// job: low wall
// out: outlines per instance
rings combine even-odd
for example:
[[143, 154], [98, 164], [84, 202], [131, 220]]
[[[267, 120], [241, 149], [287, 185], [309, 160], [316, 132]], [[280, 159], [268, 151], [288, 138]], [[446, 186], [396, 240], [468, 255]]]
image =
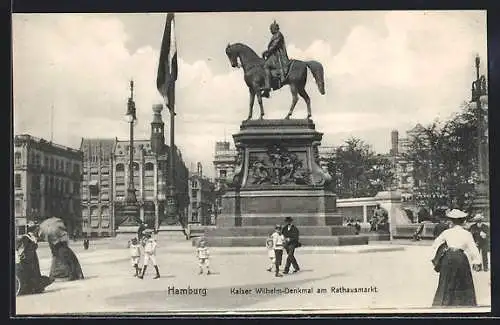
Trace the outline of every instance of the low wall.
[[[394, 229], [393, 238], [412, 238], [414, 234], [419, 226], [419, 224], [410, 224], [406, 225], [396, 225]], [[421, 238], [428, 239], [434, 239], [434, 234], [433, 234], [436, 224], [434, 223], [426, 223], [425, 222], [423, 231], [421, 235]]]

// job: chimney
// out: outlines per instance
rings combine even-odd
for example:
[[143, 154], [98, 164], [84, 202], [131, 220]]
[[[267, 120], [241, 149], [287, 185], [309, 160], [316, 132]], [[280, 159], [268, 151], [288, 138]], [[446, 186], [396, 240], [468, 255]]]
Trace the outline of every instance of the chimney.
[[399, 139], [398, 131], [397, 130], [393, 130], [392, 132], [391, 130], [391, 149], [390, 151], [391, 155], [398, 155]]

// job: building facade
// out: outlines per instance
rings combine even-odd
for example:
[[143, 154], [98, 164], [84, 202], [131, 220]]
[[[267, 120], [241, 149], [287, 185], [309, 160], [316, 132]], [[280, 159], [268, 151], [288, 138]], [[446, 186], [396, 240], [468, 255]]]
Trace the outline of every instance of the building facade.
[[[123, 212], [129, 180], [129, 162], [130, 144], [129, 140], [107, 139], [82, 139], [82, 150], [85, 155], [85, 174], [82, 186], [83, 199], [81, 204], [84, 211], [84, 232], [91, 236], [112, 236], [125, 218]], [[149, 225], [156, 226], [166, 220], [165, 216], [166, 200], [169, 185], [168, 181], [169, 147], [165, 145], [164, 126], [161, 116], [162, 105], [153, 105], [153, 111], [154, 115], [151, 124], [151, 139], [144, 139], [134, 140], [134, 156], [133, 167], [134, 185], [138, 202], [140, 219]], [[188, 192], [188, 170], [183, 160], [181, 152], [176, 148], [174, 177], [179, 213], [182, 219], [187, 220], [187, 210], [189, 202]]]
[[421, 181], [415, 178], [413, 167], [411, 163], [406, 159], [405, 154], [407, 153], [412, 140], [417, 137], [422, 137], [424, 128], [421, 124], [418, 124], [414, 127], [406, 132], [406, 137], [399, 137], [399, 133], [396, 129], [391, 132], [391, 141], [390, 158], [393, 162], [395, 178], [396, 178], [396, 187], [402, 194], [403, 201], [412, 201], [415, 188], [421, 185]]
[[39, 222], [50, 217], [58, 217], [63, 220], [71, 236], [81, 232], [82, 223], [80, 203], [81, 202], [80, 185], [83, 155], [81, 151], [28, 135], [24, 134], [14, 136], [14, 195], [16, 234], [24, 233], [27, 221], [34, 221]]
[[218, 193], [215, 199], [215, 212], [214, 210], [216, 216], [222, 213], [222, 196], [223, 192], [227, 179], [233, 175], [235, 168], [237, 152], [235, 148], [231, 147], [230, 141], [217, 141], [215, 145], [213, 165], [214, 165], [215, 173], [214, 182], [215, 180], [215, 189]]
[[94, 237], [107, 237], [113, 234], [113, 191], [114, 187], [113, 178], [114, 171], [113, 166], [113, 157], [116, 139], [82, 139], [81, 150], [83, 153], [83, 167], [81, 187], [82, 198], [81, 202], [82, 218], [82, 227], [83, 235]]
[[202, 164], [198, 162], [196, 171], [191, 171], [189, 179], [189, 198], [188, 217], [189, 223], [195, 224], [208, 225], [215, 224], [216, 213], [215, 212], [216, 194], [215, 190], [216, 184], [202, 174]]

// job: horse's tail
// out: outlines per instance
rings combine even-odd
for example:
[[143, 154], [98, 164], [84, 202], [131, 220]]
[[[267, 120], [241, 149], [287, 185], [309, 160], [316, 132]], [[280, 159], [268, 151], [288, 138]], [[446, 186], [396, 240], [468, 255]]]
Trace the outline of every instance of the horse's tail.
[[307, 66], [310, 70], [315, 80], [318, 87], [320, 93], [323, 95], [325, 94], [324, 70], [322, 64], [316, 61], [305, 61], [305, 62]]

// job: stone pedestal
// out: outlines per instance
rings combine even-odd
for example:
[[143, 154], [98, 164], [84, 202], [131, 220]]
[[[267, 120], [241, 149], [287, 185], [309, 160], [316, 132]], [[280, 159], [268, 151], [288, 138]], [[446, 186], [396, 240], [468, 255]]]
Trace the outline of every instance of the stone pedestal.
[[374, 197], [379, 205], [387, 211], [389, 220], [389, 231], [390, 239], [392, 239], [394, 234], [395, 234], [397, 225], [404, 224], [408, 224], [408, 219], [406, 215], [401, 208], [401, 193], [397, 191], [384, 191], [379, 193]]
[[249, 120], [241, 124], [239, 133], [233, 135], [237, 152], [235, 173], [228, 182], [230, 188], [222, 198], [222, 214], [218, 216], [216, 229], [209, 229], [205, 233], [210, 246], [264, 246], [266, 237], [273, 231], [276, 224], [283, 224], [285, 217], [290, 216], [294, 219], [294, 223], [299, 227], [301, 242], [305, 245], [367, 244], [368, 240], [366, 236], [355, 236], [353, 228], [342, 226], [342, 217], [336, 206], [336, 196], [329, 188], [330, 176], [319, 165], [318, 147], [322, 138], [322, 133], [316, 132], [314, 123], [310, 120]]

